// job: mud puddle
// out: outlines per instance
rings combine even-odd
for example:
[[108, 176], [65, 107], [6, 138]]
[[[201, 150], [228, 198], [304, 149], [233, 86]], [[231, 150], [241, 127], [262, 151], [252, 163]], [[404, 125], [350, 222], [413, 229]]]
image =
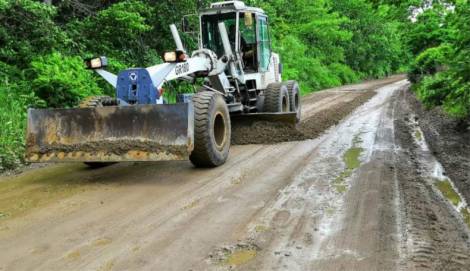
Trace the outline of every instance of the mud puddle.
[[344, 102], [341, 101], [333, 104], [326, 109], [316, 113], [308, 118], [301, 121], [296, 127], [286, 124], [262, 121], [254, 122], [249, 122], [245, 121], [232, 123], [232, 144], [236, 145], [255, 144], [269, 144], [293, 141], [298, 141], [316, 138], [329, 128], [337, 124], [348, 115], [354, 111], [358, 107], [374, 96], [376, 92], [372, 90], [368, 90], [359, 94], [350, 101]]
[[222, 267], [226, 267], [230, 269], [246, 264], [254, 259], [257, 255], [260, 250], [258, 246], [250, 242], [242, 242], [235, 245], [228, 246], [224, 246], [215, 250], [213, 253], [209, 254], [209, 262], [218, 265]]
[[352, 141], [352, 146], [348, 149], [346, 151], [343, 155], [343, 163], [345, 164], [345, 168], [340, 174], [333, 182], [333, 186], [339, 193], [343, 193], [347, 191], [348, 184], [346, 183], [346, 179], [352, 176], [355, 170], [360, 167], [361, 163], [360, 157], [365, 150], [359, 145], [362, 143], [362, 139], [360, 138], [360, 134], [357, 134]]
[[451, 179], [446, 174], [442, 165], [432, 153], [423, 135], [423, 132], [420, 127], [418, 117], [413, 114], [411, 114], [408, 120], [408, 124], [411, 130], [412, 136], [415, 142], [419, 147], [423, 155], [420, 157], [424, 166], [422, 173], [423, 177], [439, 192], [438, 194], [447, 201], [460, 216], [463, 221], [468, 227], [470, 230], [470, 208], [465, 199]]

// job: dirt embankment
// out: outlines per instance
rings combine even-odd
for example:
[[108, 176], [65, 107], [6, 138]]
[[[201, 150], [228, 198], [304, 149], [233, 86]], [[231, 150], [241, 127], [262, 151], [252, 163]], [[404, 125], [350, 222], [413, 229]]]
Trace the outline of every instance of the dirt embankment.
[[443, 165], [447, 175], [451, 178], [459, 190], [464, 196], [467, 202], [470, 202], [470, 128], [468, 128], [468, 123], [451, 118], [444, 113], [441, 108], [427, 109], [418, 101], [413, 93], [409, 91], [405, 94], [406, 100], [419, 119], [424, 136], [430, 147], [433, 153]]
[[[298, 141], [315, 138], [332, 126], [337, 124], [348, 115], [353, 112], [356, 108], [370, 99], [377, 93], [373, 89], [366, 91], [358, 91], [355, 93], [350, 92], [354, 97], [333, 103], [324, 109], [314, 113], [301, 121], [295, 129], [290, 125], [281, 123], [263, 122], [256, 122], [252, 123], [244, 122], [236, 122], [232, 123], [232, 144], [238, 145], [253, 144], [269, 144], [293, 141]], [[326, 99], [332, 92], [313, 93], [309, 98], [310, 99], [316, 95], [321, 99]]]

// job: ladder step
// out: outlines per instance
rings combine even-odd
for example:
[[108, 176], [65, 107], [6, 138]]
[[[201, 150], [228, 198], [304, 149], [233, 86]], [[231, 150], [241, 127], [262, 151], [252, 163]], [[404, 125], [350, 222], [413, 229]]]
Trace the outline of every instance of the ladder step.
[[248, 112], [249, 111], [253, 110], [257, 108], [256, 106], [248, 106], [245, 108], [248, 108]]

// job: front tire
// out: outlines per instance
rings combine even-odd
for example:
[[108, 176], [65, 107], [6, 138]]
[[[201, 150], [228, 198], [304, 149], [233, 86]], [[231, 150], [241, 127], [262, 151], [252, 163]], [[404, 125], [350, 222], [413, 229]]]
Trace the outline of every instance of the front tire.
[[227, 105], [223, 97], [217, 93], [209, 91], [201, 91], [194, 95], [192, 99], [194, 108], [194, 148], [190, 156], [190, 160], [195, 167], [215, 167], [224, 164], [228, 156], [230, 146], [231, 134], [231, 126], [229, 113]]
[[264, 101], [263, 112], [290, 112], [290, 101], [287, 86], [281, 83], [272, 83], [267, 86], [267, 88], [264, 92], [264, 97], [265, 95]]
[[298, 81], [291, 80], [286, 82], [287, 90], [288, 88], [288, 93], [290, 100], [290, 108], [291, 112], [295, 112], [296, 114], [296, 118], [297, 122], [299, 122], [301, 118], [301, 111], [300, 92], [300, 88], [297, 82]]

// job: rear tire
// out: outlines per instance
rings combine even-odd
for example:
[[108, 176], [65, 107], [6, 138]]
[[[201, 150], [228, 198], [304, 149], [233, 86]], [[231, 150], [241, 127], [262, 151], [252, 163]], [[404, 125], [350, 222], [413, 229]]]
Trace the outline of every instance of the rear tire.
[[194, 149], [190, 155], [190, 160], [195, 167], [215, 167], [224, 164], [228, 156], [231, 138], [231, 126], [229, 113], [227, 105], [223, 97], [219, 94], [209, 91], [202, 91], [195, 94], [192, 99], [194, 108]]
[[270, 83], [264, 93], [264, 97], [265, 95], [264, 101], [263, 112], [290, 112], [290, 101], [287, 86], [281, 83]]
[[[111, 97], [107, 96], [91, 96], [84, 99], [84, 100], [80, 102], [79, 107], [80, 108], [100, 107], [107, 106], [118, 105], [117, 100]], [[85, 162], [83, 163], [92, 169], [96, 169], [112, 165], [118, 163], [116, 162]]]
[[290, 100], [290, 108], [291, 112], [296, 112], [296, 118], [297, 122], [299, 122], [301, 118], [301, 110], [300, 93], [300, 89], [298, 84], [297, 81], [291, 80], [286, 82], [287, 90], [288, 88], [288, 93]]

